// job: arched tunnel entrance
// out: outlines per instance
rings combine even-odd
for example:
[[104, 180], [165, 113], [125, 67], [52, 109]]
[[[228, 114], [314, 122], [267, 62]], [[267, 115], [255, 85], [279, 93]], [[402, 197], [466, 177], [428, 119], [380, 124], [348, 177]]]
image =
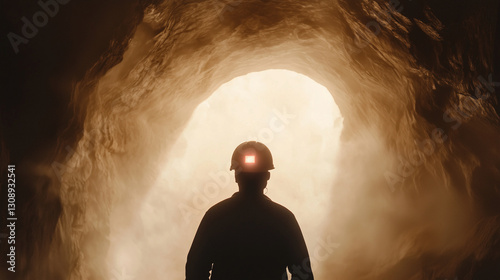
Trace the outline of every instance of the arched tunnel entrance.
[[[1, 163], [16, 163], [18, 183], [17, 274], [7, 274], [18, 279], [56, 280], [75, 279], [107, 280], [181, 278], [187, 248], [204, 209], [234, 191], [227, 163], [231, 152], [238, 143], [253, 137], [269, 145], [275, 155], [277, 168], [270, 181], [268, 196], [295, 211], [306, 236], [317, 279], [370, 280], [499, 279], [500, 244], [500, 139], [498, 111], [498, 52], [497, 1], [464, 2], [444, 1], [311, 1], [211, 0], [189, 1], [75, 1], [50, 1], [59, 9], [46, 19], [51, 23], [40, 27], [35, 37], [17, 41], [17, 52], [6, 60], [5, 90], [12, 93], [0, 101], [2, 112]], [[305, 78], [322, 85], [323, 97], [299, 94], [300, 86], [289, 88], [295, 98], [273, 94], [267, 103], [251, 99], [252, 94], [241, 94], [247, 104], [269, 107], [253, 111], [237, 100], [238, 93], [233, 87], [227, 99], [238, 111], [212, 100], [232, 82], [261, 73], [273, 78], [273, 68], [296, 82]], [[46, 17], [37, 3], [20, 5], [38, 9], [19, 12], [7, 29], [25, 36], [27, 15], [39, 15], [36, 22]], [[248, 90], [264, 94], [255, 81], [248, 83]], [[232, 120], [241, 128], [224, 131]], [[200, 119], [219, 126], [196, 126]], [[271, 86], [285, 86], [280, 77]]]
[[306, 242], [310, 247], [312, 265], [316, 267], [316, 275], [321, 278], [321, 262], [327, 252], [321, 247], [325, 222], [335, 222], [328, 214], [331, 205], [328, 199], [335, 192], [334, 183], [336, 158], [343, 121], [338, 108], [328, 90], [308, 77], [291, 71], [274, 69], [249, 74], [235, 78], [219, 87], [211, 96], [199, 104], [166, 158], [156, 182], [139, 203], [139, 218], [130, 223], [120, 224], [124, 214], [119, 206], [111, 212], [110, 249], [108, 256], [109, 270], [118, 275], [127, 274], [133, 277], [137, 275], [150, 279], [159, 279], [168, 274], [172, 279], [183, 278], [186, 255], [199, 222], [207, 209], [216, 203], [231, 196], [237, 189], [233, 172], [229, 171], [230, 157], [234, 148], [241, 142], [255, 140], [264, 143], [272, 150], [276, 169], [272, 173], [266, 194], [273, 200], [289, 208], [296, 216], [301, 226]]

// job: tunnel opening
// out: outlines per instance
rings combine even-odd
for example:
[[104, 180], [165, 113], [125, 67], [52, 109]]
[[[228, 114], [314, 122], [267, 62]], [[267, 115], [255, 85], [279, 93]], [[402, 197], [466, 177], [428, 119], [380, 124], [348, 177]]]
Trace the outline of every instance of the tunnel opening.
[[[236, 77], [222, 85], [196, 107], [189, 121], [168, 153], [156, 182], [144, 197], [139, 211], [140, 218], [133, 223], [121, 224], [123, 214], [119, 207], [112, 211], [108, 263], [110, 275], [139, 275], [152, 279], [159, 279], [168, 273], [176, 278], [183, 278], [185, 259], [200, 220], [209, 207], [238, 191], [233, 172], [229, 171], [230, 157], [234, 148], [241, 142], [255, 140], [266, 144], [272, 151], [276, 168], [271, 173], [271, 179], [265, 192], [268, 197], [290, 209], [295, 215], [301, 226], [306, 242], [312, 248], [317, 243], [324, 228], [330, 206], [328, 199], [332, 194], [335, 177], [335, 165], [343, 123], [343, 118], [328, 89], [306, 76], [293, 71], [280, 69], [269, 69]], [[312, 265], [319, 274], [321, 267], [311, 251]], [[137, 239], [137, 235], [147, 237]]]

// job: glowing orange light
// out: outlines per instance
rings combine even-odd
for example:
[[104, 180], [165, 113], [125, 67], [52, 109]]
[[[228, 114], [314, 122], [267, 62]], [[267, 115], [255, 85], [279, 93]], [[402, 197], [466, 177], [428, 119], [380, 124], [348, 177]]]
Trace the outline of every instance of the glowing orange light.
[[255, 156], [251, 155], [252, 156], [245, 156], [245, 163], [253, 163], [251, 164], [255, 163]]

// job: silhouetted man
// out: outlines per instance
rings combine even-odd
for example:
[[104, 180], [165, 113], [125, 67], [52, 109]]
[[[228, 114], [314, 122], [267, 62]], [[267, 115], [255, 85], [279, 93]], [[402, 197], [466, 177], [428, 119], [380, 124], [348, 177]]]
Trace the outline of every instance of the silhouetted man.
[[286, 267], [290, 271], [293, 280], [313, 280], [313, 275], [305, 242], [299, 226], [293, 214], [286, 208], [270, 200], [263, 192], [270, 177], [269, 170], [274, 169], [272, 156], [268, 148], [262, 143], [253, 141], [240, 144], [233, 153], [232, 162], [230, 170], [235, 170], [235, 179], [239, 187], [239, 192], [210, 208], [206, 213], [199, 226], [187, 258], [186, 269], [186, 280], [198, 280], [202, 279], [221, 280], [280, 280], [287, 279]]

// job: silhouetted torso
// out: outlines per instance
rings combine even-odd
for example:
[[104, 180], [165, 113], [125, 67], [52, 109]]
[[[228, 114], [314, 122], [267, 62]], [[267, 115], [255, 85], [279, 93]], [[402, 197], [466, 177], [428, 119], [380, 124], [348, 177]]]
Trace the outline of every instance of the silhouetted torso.
[[271, 201], [266, 195], [247, 195], [237, 192], [232, 197], [217, 204], [208, 210], [201, 222], [189, 253], [186, 265], [186, 280], [209, 279], [209, 272], [212, 268], [211, 280], [279, 280], [286, 279], [286, 266], [299, 279], [313, 279], [306, 246], [299, 226], [294, 216], [288, 209]]

